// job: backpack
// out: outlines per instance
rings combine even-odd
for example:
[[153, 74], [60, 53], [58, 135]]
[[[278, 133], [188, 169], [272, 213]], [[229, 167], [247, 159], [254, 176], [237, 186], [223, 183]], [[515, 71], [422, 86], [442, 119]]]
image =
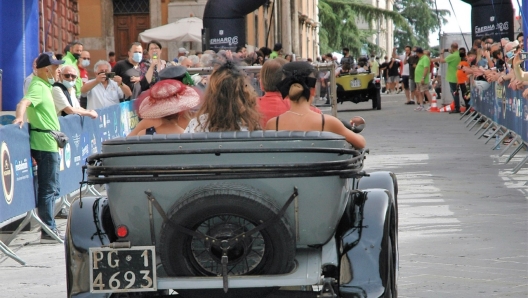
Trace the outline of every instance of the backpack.
[[[53, 87], [57, 87], [61, 88], [61, 89], [66, 97], [70, 105], [70, 106], [74, 107], [73, 106], [71, 99], [70, 94], [68, 90], [62, 83], [56, 82], [53, 85]], [[68, 114], [63, 111], [61, 112], [61, 116], [67, 116]]]

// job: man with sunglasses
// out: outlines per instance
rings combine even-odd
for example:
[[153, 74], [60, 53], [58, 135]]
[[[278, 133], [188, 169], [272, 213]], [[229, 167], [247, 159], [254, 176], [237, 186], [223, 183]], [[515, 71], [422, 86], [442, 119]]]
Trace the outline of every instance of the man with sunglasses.
[[59, 81], [52, 85], [52, 95], [55, 106], [55, 109], [58, 115], [78, 114], [78, 115], [91, 117], [93, 119], [98, 116], [97, 112], [93, 110], [87, 110], [81, 107], [77, 98], [74, 87], [77, 77], [75, 69], [69, 65], [64, 65], [60, 70], [60, 76]]
[[94, 66], [94, 71], [96, 74], [96, 78], [87, 82], [87, 83], [82, 86], [81, 90], [83, 94], [86, 94], [87, 98], [87, 109], [98, 109], [117, 104], [121, 101], [131, 96], [132, 92], [129, 86], [123, 82], [123, 78], [116, 74], [110, 72], [111, 66], [106, 60], [99, 60]]

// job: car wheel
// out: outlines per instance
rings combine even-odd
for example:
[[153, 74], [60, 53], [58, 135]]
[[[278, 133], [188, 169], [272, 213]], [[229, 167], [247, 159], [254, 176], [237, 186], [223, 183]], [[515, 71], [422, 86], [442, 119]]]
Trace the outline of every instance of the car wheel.
[[[228, 239], [253, 228], [278, 214], [279, 210], [270, 199], [257, 190], [244, 186], [232, 184], [220, 183], [210, 185], [198, 189], [189, 194], [173, 207], [168, 216], [173, 222], [180, 225], [218, 239]], [[263, 230], [259, 231], [239, 242], [228, 250], [228, 275], [279, 274], [291, 271], [294, 266], [295, 243], [292, 231], [285, 217]], [[197, 237], [178, 232], [168, 224], [164, 223], [161, 230], [159, 248], [161, 260], [165, 270], [169, 276], [217, 276], [222, 274], [221, 258], [222, 250], [218, 247]]]
[[388, 220], [387, 226], [386, 226], [389, 230], [387, 235], [382, 242], [382, 251], [380, 256], [381, 260], [380, 261], [382, 276], [382, 280], [385, 287], [385, 292], [383, 296], [385, 298], [390, 298], [397, 297], [397, 276], [396, 272], [397, 260], [397, 244], [395, 227], [394, 218], [394, 214], [395, 213], [391, 212], [390, 220]]

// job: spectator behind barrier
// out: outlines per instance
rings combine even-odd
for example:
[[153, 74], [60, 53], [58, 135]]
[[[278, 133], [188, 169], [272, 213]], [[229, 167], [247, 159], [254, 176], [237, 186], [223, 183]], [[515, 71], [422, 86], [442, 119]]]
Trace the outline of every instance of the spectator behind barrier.
[[60, 70], [60, 81], [53, 84], [52, 90], [52, 94], [56, 112], [59, 115], [78, 114], [82, 116], [87, 116], [93, 119], [98, 117], [97, 111], [91, 110], [86, 110], [81, 107], [74, 90], [75, 81], [77, 77], [75, 69], [69, 65], [64, 65]]
[[89, 110], [98, 109], [116, 104], [132, 95], [132, 92], [128, 85], [124, 84], [122, 78], [116, 74], [111, 78], [108, 74], [110, 71], [110, 64], [104, 60], [99, 60], [94, 66], [94, 71], [96, 74], [96, 78], [87, 82], [81, 89], [83, 94], [86, 93], [87, 97], [87, 109]]
[[267, 130], [326, 131], [332, 132], [344, 136], [349, 143], [355, 147], [360, 149], [365, 147], [366, 143], [364, 137], [347, 129], [340, 120], [335, 117], [329, 115], [319, 114], [311, 110], [310, 106], [314, 98], [315, 92], [316, 77], [314, 73], [314, 68], [310, 63], [304, 62], [292, 62], [283, 66], [283, 79], [278, 86], [283, 98], [287, 96], [290, 98], [290, 110], [277, 117], [270, 119], [265, 126]]
[[150, 58], [139, 63], [139, 67], [141, 80], [140, 79], [141, 90], [144, 91], [152, 87], [155, 83], [159, 81], [159, 77], [158, 73], [166, 67], [166, 61], [161, 59], [162, 49], [161, 44], [157, 41], [153, 40], [148, 43], [147, 46], [148, 53]]

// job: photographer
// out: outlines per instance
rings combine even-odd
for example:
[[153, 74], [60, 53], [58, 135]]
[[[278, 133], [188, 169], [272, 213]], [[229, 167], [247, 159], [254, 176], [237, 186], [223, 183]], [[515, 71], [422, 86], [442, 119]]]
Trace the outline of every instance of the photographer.
[[110, 72], [111, 66], [107, 61], [101, 60], [94, 65], [94, 72], [97, 74], [95, 79], [89, 81], [81, 87], [81, 92], [87, 95], [87, 109], [89, 110], [98, 109], [120, 103], [120, 101], [131, 96], [132, 92], [128, 85], [124, 84], [121, 77]]

